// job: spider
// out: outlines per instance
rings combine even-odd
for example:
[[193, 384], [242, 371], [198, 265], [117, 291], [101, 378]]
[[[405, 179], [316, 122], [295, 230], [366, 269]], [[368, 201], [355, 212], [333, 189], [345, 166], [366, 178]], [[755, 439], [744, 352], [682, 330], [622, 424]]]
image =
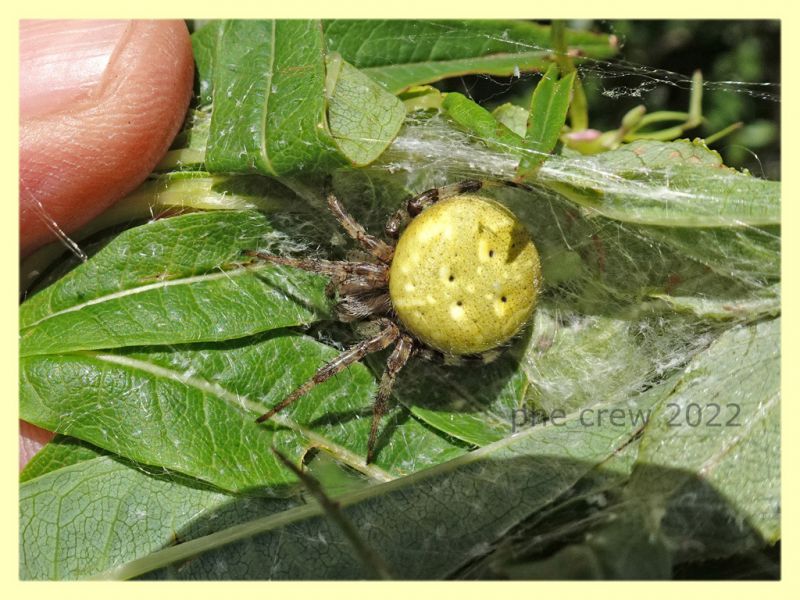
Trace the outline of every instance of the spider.
[[[371, 257], [367, 262], [334, 261], [312, 258], [288, 258], [251, 250], [247, 254], [256, 259], [330, 276], [328, 294], [337, 298], [336, 313], [339, 321], [371, 320], [379, 326], [379, 334], [357, 343], [317, 370], [311, 378], [256, 420], [263, 423], [309, 392], [313, 388], [369, 354], [395, 346], [388, 358], [374, 401], [366, 464], [373, 462], [378, 429], [397, 375], [413, 355], [452, 364], [475, 358], [486, 360], [521, 330], [533, 311], [541, 281], [540, 259], [527, 231], [514, 214], [494, 200], [474, 194], [485, 185], [480, 180], [471, 180], [428, 190], [412, 198], [391, 216], [384, 229], [389, 243], [367, 233], [332, 193], [327, 196], [328, 207], [343, 228]], [[508, 181], [511, 186], [525, 187]]]

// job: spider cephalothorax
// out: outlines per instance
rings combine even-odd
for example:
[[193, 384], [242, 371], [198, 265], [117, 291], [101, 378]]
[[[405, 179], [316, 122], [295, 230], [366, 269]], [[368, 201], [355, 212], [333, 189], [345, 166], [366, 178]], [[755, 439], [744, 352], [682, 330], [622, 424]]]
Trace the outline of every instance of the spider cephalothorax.
[[342, 226], [372, 257], [371, 262], [358, 262], [284, 258], [259, 252], [248, 253], [255, 258], [328, 275], [331, 279], [329, 290], [338, 296], [337, 313], [342, 321], [365, 319], [377, 321], [381, 332], [358, 343], [318, 370], [313, 377], [257, 420], [265, 421], [335, 374], [367, 355], [394, 345], [376, 395], [366, 461], [372, 462], [378, 426], [397, 374], [413, 354], [455, 357], [474, 356], [496, 349], [513, 337], [527, 322], [533, 310], [541, 281], [539, 256], [525, 228], [509, 210], [493, 200], [473, 194], [482, 188], [482, 182], [472, 180], [449, 186], [432, 189], [412, 198], [391, 217], [385, 228], [389, 243], [368, 234], [332, 194], [328, 196], [329, 207]]

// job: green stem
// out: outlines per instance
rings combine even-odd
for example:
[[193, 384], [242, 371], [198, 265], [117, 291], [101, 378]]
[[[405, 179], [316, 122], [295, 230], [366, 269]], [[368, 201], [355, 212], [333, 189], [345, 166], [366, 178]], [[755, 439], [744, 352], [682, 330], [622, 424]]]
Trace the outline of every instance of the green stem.
[[[566, 27], [563, 20], [554, 20], [551, 25], [551, 41], [555, 54], [555, 60], [559, 67], [562, 78], [577, 70], [569, 54], [566, 38]], [[575, 80], [572, 91], [572, 97], [569, 109], [570, 124], [572, 131], [581, 131], [588, 128], [588, 101], [580, 79], [576, 74]]]
[[331, 500], [323, 490], [319, 482], [312, 476], [298, 467], [287, 457], [275, 448], [271, 450], [281, 462], [298, 477], [303, 484], [316, 499], [326, 514], [341, 530], [352, 546], [360, 560], [371, 572], [374, 577], [378, 579], [388, 580], [392, 579], [388, 567], [378, 553], [370, 548], [361, 537], [352, 523], [344, 514], [339, 503]]
[[733, 132], [743, 127], [744, 123], [740, 121], [728, 126], [714, 134], [705, 138], [706, 145], [709, 145], [723, 138]]
[[689, 111], [689, 122], [695, 123], [699, 125], [702, 121], [702, 106], [703, 84], [702, 74], [700, 70], [693, 72]]

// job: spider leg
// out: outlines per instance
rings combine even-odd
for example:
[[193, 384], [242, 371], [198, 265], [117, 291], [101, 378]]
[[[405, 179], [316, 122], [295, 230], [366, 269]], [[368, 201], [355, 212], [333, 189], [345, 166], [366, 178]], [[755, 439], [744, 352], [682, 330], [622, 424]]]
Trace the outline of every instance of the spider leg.
[[373, 416], [369, 438], [366, 463], [370, 464], [373, 460], [378, 428], [381, 418], [387, 410], [389, 396], [396, 377], [399, 372], [405, 365], [414, 351], [414, 341], [410, 336], [402, 334], [387, 361], [387, 365], [380, 382], [378, 391], [373, 404]]
[[397, 239], [400, 232], [411, 219], [419, 214], [426, 208], [441, 200], [467, 193], [479, 191], [483, 186], [483, 182], [479, 180], [466, 180], [458, 183], [427, 190], [409, 199], [406, 204], [394, 213], [385, 226], [385, 234], [392, 239]]
[[246, 255], [270, 263], [295, 267], [303, 270], [332, 276], [340, 282], [355, 278], [363, 278], [374, 287], [385, 287], [388, 283], [388, 269], [385, 265], [373, 263], [364, 263], [344, 261], [333, 261], [312, 258], [300, 259], [279, 256], [257, 251], [246, 251]]
[[456, 367], [479, 366], [489, 364], [501, 357], [506, 350], [506, 346], [471, 355], [450, 355], [428, 348], [423, 347], [417, 350], [417, 356], [423, 359], [437, 364]]
[[361, 245], [363, 249], [384, 263], [389, 264], [391, 262], [394, 251], [393, 247], [379, 239], [367, 233], [363, 226], [356, 221], [347, 211], [335, 195], [331, 193], [327, 198], [329, 208], [346, 232]]
[[343, 322], [351, 322], [373, 316], [385, 316], [390, 314], [392, 307], [390, 297], [387, 292], [380, 292], [371, 291], [364, 293], [353, 293], [341, 295], [339, 301], [336, 306], [336, 312], [339, 320]]
[[400, 335], [399, 327], [387, 319], [381, 319], [382, 329], [375, 337], [362, 341], [353, 346], [316, 371], [314, 375], [278, 404], [257, 419], [257, 423], [264, 422], [306, 394], [317, 385], [325, 381], [361, 359], [368, 354], [384, 349], [393, 343]]

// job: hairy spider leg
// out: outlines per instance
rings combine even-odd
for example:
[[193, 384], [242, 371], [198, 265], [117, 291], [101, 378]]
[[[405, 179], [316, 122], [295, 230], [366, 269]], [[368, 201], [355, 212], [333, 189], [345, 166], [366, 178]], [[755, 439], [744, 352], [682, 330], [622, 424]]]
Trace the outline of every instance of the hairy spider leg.
[[396, 341], [400, 335], [400, 331], [397, 325], [387, 319], [380, 319], [379, 322], [382, 328], [378, 334], [372, 338], [359, 342], [316, 371], [314, 375], [278, 404], [258, 418], [255, 422], [260, 423], [267, 420], [302, 397], [317, 385], [337, 374], [352, 364], [360, 360], [367, 355], [384, 349]]
[[373, 461], [379, 423], [388, 406], [388, 401], [396, 376], [408, 361], [411, 356], [415, 346], [413, 339], [406, 334], [402, 334], [387, 361], [387, 365], [382, 376], [373, 405], [373, 416], [369, 438], [366, 463], [369, 464]]
[[259, 251], [246, 251], [245, 255], [275, 264], [290, 266], [311, 272], [329, 275], [342, 281], [355, 277], [360, 277], [374, 284], [374, 287], [385, 287], [388, 281], [388, 268], [381, 264], [344, 261], [333, 261], [312, 258], [302, 259], [283, 257]]
[[434, 363], [454, 367], [459, 367], [480, 366], [492, 363], [502, 356], [508, 348], [504, 346], [499, 348], [488, 350], [478, 354], [468, 355], [456, 355], [446, 354], [431, 348], [420, 347], [416, 350], [416, 354], [419, 358]]
[[397, 239], [401, 231], [410, 220], [418, 215], [426, 208], [441, 200], [460, 195], [479, 191], [485, 185], [479, 180], [466, 180], [461, 182], [427, 190], [411, 198], [399, 209], [394, 213], [385, 226], [385, 234], [392, 239]]
[[347, 322], [362, 319], [371, 315], [387, 315], [391, 309], [391, 302], [388, 295], [389, 266], [382, 263], [360, 263], [345, 261], [331, 261], [320, 259], [299, 259], [282, 257], [255, 251], [248, 251], [244, 254], [275, 264], [285, 265], [330, 276], [331, 280], [326, 289], [326, 294], [332, 298], [337, 291], [341, 299], [335, 308], [340, 321]]
[[327, 197], [328, 205], [332, 213], [348, 235], [360, 244], [362, 248], [385, 264], [390, 264], [393, 256], [394, 250], [392, 246], [377, 238], [367, 233], [363, 226], [356, 221], [347, 211], [335, 195], [331, 193]]

